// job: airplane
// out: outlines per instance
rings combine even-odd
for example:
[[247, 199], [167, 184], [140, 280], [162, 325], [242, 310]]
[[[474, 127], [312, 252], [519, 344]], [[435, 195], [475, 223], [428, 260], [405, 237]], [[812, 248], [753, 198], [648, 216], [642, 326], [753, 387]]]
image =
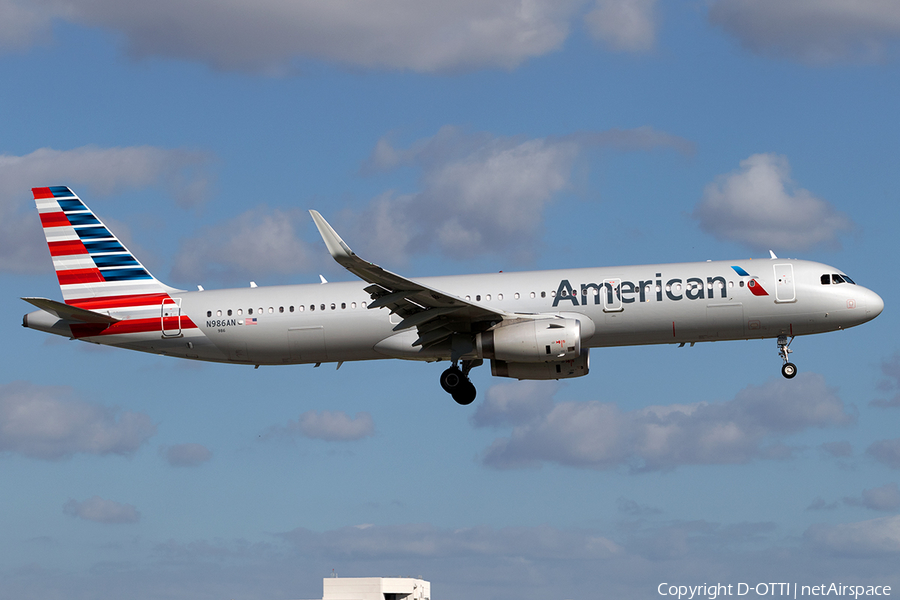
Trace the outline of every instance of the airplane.
[[564, 379], [588, 375], [590, 348], [658, 344], [691, 344], [727, 340], [776, 339], [784, 378], [794, 378], [798, 369], [789, 359], [793, 337], [840, 330], [870, 321], [883, 312], [884, 300], [834, 267], [806, 260], [770, 258], [432, 277], [409, 279], [358, 257], [318, 212], [309, 211], [328, 250], [336, 262], [363, 281], [307, 284], [212, 290], [187, 291], [167, 286], [154, 277], [69, 187], [57, 186], [32, 189], [64, 301], [30, 297], [22, 298], [39, 309], [24, 316], [22, 326], [78, 340], [186, 359], [249, 365], [316, 364], [393, 358], [431, 362], [450, 361], [440, 377], [440, 386], [462, 405], [471, 404], [477, 395], [468, 373], [488, 359], [493, 376], [535, 380]]

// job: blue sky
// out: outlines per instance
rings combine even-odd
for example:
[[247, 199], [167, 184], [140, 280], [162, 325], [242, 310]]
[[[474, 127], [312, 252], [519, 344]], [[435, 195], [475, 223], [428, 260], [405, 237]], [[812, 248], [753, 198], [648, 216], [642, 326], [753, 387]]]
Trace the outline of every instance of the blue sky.
[[[686, 584], [786, 581], [807, 585], [835, 582], [900, 587], [900, 437], [900, 345], [896, 342], [898, 187], [900, 156], [900, 8], [892, 1], [732, 0], [663, 3], [654, 0], [411, 2], [154, 2], [0, 0], [0, 275], [6, 319], [0, 389], [0, 598], [315, 598], [332, 569], [345, 576], [423, 576], [437, 598], [649, 598], [662, 582]], [[387, 362], [257, 369], [185, 362], [51, 338], [19, 326], [24, 296], [60, 297], [29, 188], [68, 184], [109, 224], [160, 280], [188, 289], [312, 282], [353, 279], [329, 257], [306, 211], [317, 208], [362, 256], [408, 276], [769, 256], [767, 252], [830, 263], [881, 295], [887, 307], [875, 323], [793, 342], [799, 377], [783, 382], [774, 341], [594, 350], [589, 376], [562, 382], [510, 382], [473, 370], [480, 397], [469, 407], [456, 406], [437, 385], [442, 365]], [[649, 443], [653, 420], [675, 411], [663, 441]], [[703, 445], [716, 430], [730, 432], [724, 443]]]

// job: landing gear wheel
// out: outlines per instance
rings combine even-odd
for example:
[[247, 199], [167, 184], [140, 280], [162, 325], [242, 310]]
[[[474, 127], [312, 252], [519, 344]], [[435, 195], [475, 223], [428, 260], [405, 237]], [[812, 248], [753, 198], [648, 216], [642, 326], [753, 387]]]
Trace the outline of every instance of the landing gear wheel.
[[797, 373], [797, 368], [793, 363], [789, 362], [789, 354], [793, 352], [789, 347], [791, 342], [793, 341], [793, 336], [789, 341], [786, 335], [780, 335], [777, 340], [779, 355], [782, 359], [784, 363], [782, 369], [782, 374], [785, 378], [790, 379], [794, 377]]
[[444, 391], [452, 395], [458, 392], [464, 384], [468, 382], [467, 378], [466, 378], [458, 367], [454, 365], [443, 372], [440, 377], [440, 384]]
[[470, 381], [466, 380], [459, 388], [457, 391], [452, 393], [453, 398], [459, 405], [469, 405], [475, 400], [477, 392], [475, 386]]
[[440, 383], [442, 388], [453, 397], [456, 402], [461, 405], [469, 405], [475, 400], [477, 392], [475, 387], [467, 376], [471, 369], [480, 365], [484, 362], [480, 359], [462, 360], [462, 369], [454, 360], [454, 364], [443, 372], [440, 377]]

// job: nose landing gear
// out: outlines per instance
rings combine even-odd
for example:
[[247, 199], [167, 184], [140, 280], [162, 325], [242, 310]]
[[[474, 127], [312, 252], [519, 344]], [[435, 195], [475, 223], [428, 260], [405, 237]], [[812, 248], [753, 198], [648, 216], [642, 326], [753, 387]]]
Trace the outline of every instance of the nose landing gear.
[[483, 360], [466, 360], [462, 361], [462, 370], [455, 364], [446, 370], [441, 374], [440, 381], [441, 386], [446, 392], [450, 394], [457, 403], [461, 405], [467, 405], [472, 403], [476, 397], [477, 391], [475, 387], [468, 378], [468, 374], [471, 369], [482, 364]]
[[797, 373], [797, 367], [793, 363], [789, 362], [789, 354], [793, 351], [788, 347], [793, 340], [792, 336], [789, 342], [786, 335], [780, 335], [777, 340], [777, 344], [779, 349], [779, 354], [784, 363], [781, 370], [784, 377], [791, 380]]

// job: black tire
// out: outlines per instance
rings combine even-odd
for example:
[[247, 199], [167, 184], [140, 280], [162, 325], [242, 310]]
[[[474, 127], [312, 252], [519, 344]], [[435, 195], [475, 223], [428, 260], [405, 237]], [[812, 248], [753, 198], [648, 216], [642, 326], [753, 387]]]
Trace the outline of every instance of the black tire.
[[444, 391], [452, 395], [458, 391], [467, 381], [458, 367], [454, 366], [445, 370], [440, 377], [440, 384]]
[[797, 367], [792, 363], [788, 362], [783, 365], [782, 370], [782, 374], [785, 378], [790, 379], [796, 376], [797, 372]]
[[471, 382], [467, 380], [456, 392], [452, 394], [453, 399], [459, 404], [464, 406], [470, 404], [475, 400], [477, 393], [475, 386]]

